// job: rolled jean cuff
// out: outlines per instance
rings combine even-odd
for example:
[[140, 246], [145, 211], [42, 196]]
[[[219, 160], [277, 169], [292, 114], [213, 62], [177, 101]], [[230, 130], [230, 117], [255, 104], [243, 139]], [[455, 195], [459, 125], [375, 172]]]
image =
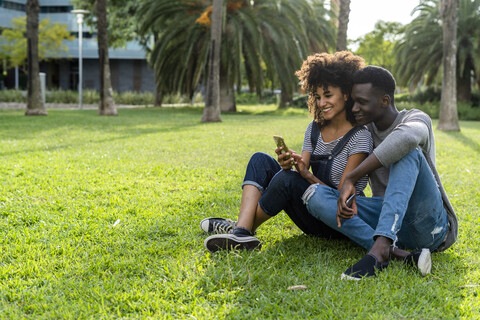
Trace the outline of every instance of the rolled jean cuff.
[[262, 195], [265, 191], [265, 190], [261, 185], [254, 181], [248, 180], [247, 180], [243, 182], [241, 186], [242, 190], [245, 185], [251, 185], [257, 187], [257, 188], [260, 192]]
[[270, 212], [272, 211], [268, 209], [263, 205], [261, 198], [258, 204], [258, 206], [262, 209], [264, 213], [271, 217], [277, 216], [278, 212], [274, 213]]

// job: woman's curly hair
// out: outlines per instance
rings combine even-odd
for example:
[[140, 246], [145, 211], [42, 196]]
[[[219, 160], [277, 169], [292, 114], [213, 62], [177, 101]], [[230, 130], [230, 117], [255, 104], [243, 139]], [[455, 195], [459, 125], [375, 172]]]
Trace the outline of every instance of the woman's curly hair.
[[296, 72], [297, 77], [298, 77], [303, 88], [308, 95], [308, 100], [307, 102], [310, 113], [314, 115], [314, 120], [321, 125], [325, 124], [322, 111], [317, 105], [315, 97], [316, 91], [318, 87], [326, 87], [330, 86], [339, 87], [342, 93], [348, 95], [348, 100], [345, 105], [347, 114], [347, 120], [354, 125], [355, 121], [352, 111], [353, 103], [351, 96], [351, 92], [353, 85], [352, 75], [365, 66], [364, 59], [348, 51], [341, 51], [333, 54], [325, 53], [318, 53], [308, 56], [302, 65], [301, 69]]

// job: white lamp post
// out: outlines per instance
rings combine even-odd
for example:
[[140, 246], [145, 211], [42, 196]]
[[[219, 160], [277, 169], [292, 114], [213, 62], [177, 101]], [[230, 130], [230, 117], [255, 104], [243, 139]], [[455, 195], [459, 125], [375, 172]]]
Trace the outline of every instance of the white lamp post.
[[78, 10], [73, 10], [70, 12], [76, 14], [78, 27], [79, 52], [79, 77], [78, 81], [79, 103], [79, 109], [82, 109], [82, 100], [83, 78], [83, 68], [82, 53], [83, 25], [83, 21], [84, 15], [89, 13], [90, 12], [86, 10], [76, 9]]

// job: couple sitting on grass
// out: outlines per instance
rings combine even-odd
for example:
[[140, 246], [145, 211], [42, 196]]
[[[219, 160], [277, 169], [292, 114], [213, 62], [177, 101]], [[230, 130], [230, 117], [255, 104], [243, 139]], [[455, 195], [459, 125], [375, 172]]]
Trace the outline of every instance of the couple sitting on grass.
[[[364, 59], [345, 51], [332, 54], [323, 53], [309, 56], [297, 74], [308, 95], [308, 107], [314, 119], [306, 129], [301, 155], [290, 149], [283, 153], [281, 148], [276, 148], [277, 160], [264, 153], [254, 153], [248, 164], [244, 181], [238, 221], [220, 218], [208, 218], [201, 221], [201, 228], [207, 233], [217, 233], [204, 240], [208, 251], [261, 248], [261, 243], [253, 234], [262, 223], [284, 210], [298, 227], [305, 233], [330, 239], [347, 238], [369, 251], [366, 255], [342, 274], [342, 278], [357, 280], [372, 276], [388, 266], [390, 259], [398, 259], [417, 268], [425, 276], [431, 269], [431, 251], [444, 251], [455, 242], [458, 230], [457, 219], [440, 180], [435, 165], [435, 146], [431, 120], [428, 115], [416, 109], [397, 111], [394, 101], [395, 80], [388, 70], [373, 66], [364, 67]], [[364, 196], [363, 191], [369, 180], [373, 197]], [[352, 203], [346, 203], [350, 195], [355, 195]]]

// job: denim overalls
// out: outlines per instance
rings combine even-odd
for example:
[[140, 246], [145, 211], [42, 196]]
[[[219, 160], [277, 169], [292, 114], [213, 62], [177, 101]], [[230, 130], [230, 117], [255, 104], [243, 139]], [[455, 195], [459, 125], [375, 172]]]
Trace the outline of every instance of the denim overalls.
[[320, 180], [332, 188], [336, 189], [336, 188], [330, 179], [331, 175], [331, 170], [334, 158], [339, 154], [350, 139], [355, 133], [362, 129], [362, 126], [357, 126], [353, 128], [343, 136], [341, 140], [336, 144], [331, 153], [327, 154], [319, 155], [314, 155], [313, 152], [315, 150], [320, 132], [320, 128], [316, 122], [313, 122], [312, 125], [311, 140], [312, 146], [312, 154], [310, 160], [311, 165], [313, 174]]

